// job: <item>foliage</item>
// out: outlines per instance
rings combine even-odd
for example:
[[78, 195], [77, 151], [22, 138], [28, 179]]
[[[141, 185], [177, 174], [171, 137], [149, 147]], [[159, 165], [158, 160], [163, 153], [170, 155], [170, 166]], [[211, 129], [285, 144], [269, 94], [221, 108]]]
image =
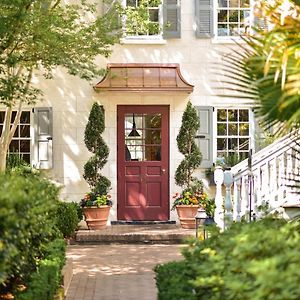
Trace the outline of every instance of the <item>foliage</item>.
[[[183, 262], [174, 262], [156, 267], [159, 293], [158, 299], [212, 299], [216, 300], [231, 299], [237, 300], [268, 299], [276, 300], [287, 299], [300, 299], [300, 291], [298, 287], [300, 276], [299, 264], [300, 260], [299, 254], [300, 246], [299, 223], [287, 223], [282, 220], [263, 219], [257, 222], [247, 223], [234, 223], [229, 230], [214, 235], [203, 241], [196, 241], [183, 251], [185, 258]], [[179, 298], [184, 290], [185, 298]]]
[[209, 198], [208, 194], [204, 192], [200, 193], [201, 192], [196, 192], [192, 194], [191, 192], [185, 192], [182, 194], [176, 193], [173, 197], [174, 201], [173, 203], [172, 210], [174, 210], [175, 209], [177, 205], [198, 205], [203, 208], [205, 209], [207, 215], [213, 217], [215, 208], [215, 203], [214, 199]]
[[61, 272], [65, 262], [65, 255], [66, 245], [63, 239], [57, 239], [47, 245], [45, 256], [38, 264], [37, 271], [32, 274], [28, 283], [25, 291], [18, 294], [16, 299], [25, 300], [39, 299], [48, 300], [53, 300], [56, 293], [60, 285], [62, 277]]
[[247, 45], [240, 47], [236, 54], [226, 57], [227, 64], [225, 64], [224, 69], [230, 88], [240, 92], [239, 98], [243, 97], [248, 99], [253, 100], [257, 103], [256, 114], [261, 117], [261, 122], [263, 126], [268, 127], [276, 125], [279, 133], [283, 133], [300, 125], [300, 106], [299, 89], [300, 75], [298, 66], [300, 62], [299, 49], [300, 20], [299, 18], [300, 12], [299, 1], [291, 1], [277, 0], [275, 1], [259, 1], [255, 10], [258, 14], [257, 17], [264, 17], [271, 25], [268, 30], [259, 29], [251, 36], [243, 38]]
[[58, 228], [61, 232], [64, 237], [68, 238], [73, 236], [80, 220], [79, 220], [77, 212], [77, 203], [72, 202], [70, 203], [64, 202], [60, 202], [58, 205], [56, 213], [56, 224]]
[[23, 158], [18, 155], [20, 154], [12, 152], [7, 155], [7, 161], [6, 163], [7, 169], [10, 169], [29, 166], [29, 164], [23, 160]]
[[194, 184], [198, 184], [196, 179], [192, 175], [196, 168], [197, 168], [201, 165], [202, 155], [200, 151], [195, 142], [195, 137], [199, 128], [200, 124], [196, 110], [189, 101], [183, 114], [182, 119], [182, 123], [177, 138], [176, 138], [179, 151], [184, 155], [184, 158], [177, 168], [175, 174], [175, 180], [176, 184], [183, 188], [187, 190], [191, 188]]
[[87, 207], [98, 207], [108, 205], [108, 206], [112, 206], [111, 195], [107, 194], [103, 195], [96, 194], [91, 192], [90, 193], [86, 193], [84, 199], [81, 200], [80, 205], [82, 208]]
[[110, 188], [111, 184], [110, 180], [104, 176], [99, 173], [99, 172], [107, 162], [107, 160], [109, 153], [109, 149], [107, 145], [101, 135], [105, 129], [105, 124], [104, 113], [103, 109], [99, 104], [95, 102], [92, 107], [89, 116], [88, 122], [85, 129], [84, 138], [85, 143], [88, 150], [94, 154], [87, 162], [84, 167], [84, 174], [83, 176], [90, 186], [93, 194], [103, 195], [107, 194]]
[[57, 228], [55, 222], [55, 214], [57, 209], [59, 189], [36, 173], [29, 173], [25, 176], [12, 172], [0, 176], [0, 274], [0, 290], [5, 290], [13, 291], [17, 284], [26, 283], [30, 274], [35, 271], [39, 260], [43, 258], [48, 244], [53, 240], [62, 236]]
[[64, 1], [56, 0], [26, 0], [22, 1], [16, 0], [3, 0], [0, 7], [0, 92], [0, 104], [6, 107], [5, 120], [11, 120], [11, 116], [13, 107], [19, 111], [12, 127], [7, 126], [3, 129], [0, 140], [0, 172], [5, 170], [6, 154], [18, 122], [23, 103], [34, 105], [42, 96], [42, 91], [35, 86], [32, 81], [33, 73], [51, 80], [54, 75], [53, 71], [59, 66], [64, 68], [69, 74], [77, 76], [83, 79], [90, 80], [98, 75], [103, 75], [104, 70], [98, 67], [95, 58], [99, 55], [107, 57], [111, 52], [111, 47], [119, 38], [116, 10], [111, 3], [111, 8], [105, 14], [100, 15], [96, 5], [84, 0], [76, 1], [76, 4], [68, 4]]

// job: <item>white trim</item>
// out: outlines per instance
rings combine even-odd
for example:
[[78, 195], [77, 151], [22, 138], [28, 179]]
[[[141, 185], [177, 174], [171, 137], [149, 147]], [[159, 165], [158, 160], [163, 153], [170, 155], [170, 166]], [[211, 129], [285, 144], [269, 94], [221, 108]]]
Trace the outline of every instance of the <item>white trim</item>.
[[120, 43], [123, 44], [136, 44], [140, 45], [145, 44], [153, 44], [153, 45], [157, 44], [162, 45], [167, 43], [168, 42], [161, 37], [163, 36], [156, 36], [152, 38], [149, 36], [138, 37], [128, 36], [130, 37], [125, 37], [120, 39]]

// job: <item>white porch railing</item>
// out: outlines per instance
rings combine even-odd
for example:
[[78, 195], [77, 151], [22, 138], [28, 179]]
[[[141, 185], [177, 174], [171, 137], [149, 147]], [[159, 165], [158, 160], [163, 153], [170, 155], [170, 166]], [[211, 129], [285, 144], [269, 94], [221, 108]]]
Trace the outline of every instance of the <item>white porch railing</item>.
[[[224, 184], [227, 188], [224, 197], [220, 202], [220, 194], [216, 196], [217, 213], [220, 214], [223, 208], [218, 207], [221, 202], [225, 210], [225, 225], [217, 222], [221, 228], [226, 227], [226, 219], [238, 221], [243, 217], [247, 220], [254, 218], [258, 218], [262, 215], [261, 208], [266, 205], [270, 209], [274, 209], [286, 204], [300, 204], [300, 195], [295, 192], [292, 187], [295, 183], [295, 174], [299, 174], [300, 170], [300, 150], [299, 143], [294, 136], [289, 135], [280, 139], [253, 155], [251, 164], [245, 160], [236, 165], [229, 171], [224, 171]], [[220, 190], [221, 181], [217, 183], [217, 190]], [[221, 220], [220, 216], [216, 215], [216, 220]]]

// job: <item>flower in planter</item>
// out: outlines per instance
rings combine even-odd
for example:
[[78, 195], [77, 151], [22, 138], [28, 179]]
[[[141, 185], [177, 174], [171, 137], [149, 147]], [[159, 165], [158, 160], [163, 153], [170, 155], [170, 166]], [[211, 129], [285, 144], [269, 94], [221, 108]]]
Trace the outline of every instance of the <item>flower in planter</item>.
[[81, 199], [80, 205], [82, 208], [87, 207], [98, 207], [108, 205], [108, 206], [112, 206], [111, 195], [107, 194], [101, 195], [90, 192], [88, 193], [86, 193], [83, 199]]
[[204, 192], [197, 192], [193, 193], [186, 191], [181, 194], [180, 193], [176, 193], [173, 197], [174, 201], [173, 203], [172, 210], [174, 210], [175, 209], [177, 205], [198, 205], [204, 208], [208, 216], [213, 216], [215, 208], [215, 203], [214, 199], [209, 198], [208, 194]]

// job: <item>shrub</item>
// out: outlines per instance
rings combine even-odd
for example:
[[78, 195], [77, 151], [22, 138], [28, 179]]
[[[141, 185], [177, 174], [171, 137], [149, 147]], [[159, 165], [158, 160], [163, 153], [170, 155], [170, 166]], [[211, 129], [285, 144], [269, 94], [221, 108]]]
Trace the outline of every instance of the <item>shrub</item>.
[[33, 274], [30, 278], [25, 291], [18, 294], [17, 296], [17, 300], [30, 300], [34, 299], [53, 300], [62, 280], [61, 272], [65, 262], [65, 255], [64, 255], [66, 246], [65, 242], [61, 239], [57, 239], [52, 242], [48, 244], [48, 247], [45, 252], [45, 258], [40, 261], [37, 267], [37, 272], [33, 273]]
[[[201, 165], [202, 155], [199, 148], [195, 142], [195, 137], [200, 126], [200, 124], [196, 109], [193, 106], [190, 101], [188, 103], [182, 117], [182, 122], [177, 138], [176, 138], [179, 151], [184, 155], [184, 158], [179, 165], [176, 170], [175, 175], [175, 180], [176, 184], [184, 189], [184, 191], [193, 192], [192, 190], [194, 185], [201, 185], [201, 181], [196, 178], [192, 176], [194, 171]], [[201, 192], [201, 190], [198, 191]]]
[[107, 160], [109, 153], [109, 149], [107, 145], [101, 135], [105, 129], [105, 124], [104, 113], [103, 109], [99, 104], [95, 102], [92, 107], [89, 116], [88, 122], [85, 129], [84, 138], [85, 144], [88, 150], [94, 154], [87, 162], [84, 166], [84, 172], [83, 176], [89, 185], [91, 189], [91, 191], [95, 194], [103, 195], [107, 194], [110, 188], [111, 184], [110, 180], [104, 176], [100, 174], [100, 171], [104, 166], [107, 162]]
[[[243, 223], [233, 224], [231, 228], [220, 234], [214, 235], [207, 240], [195, 242], [191, 247], [184, 251], [185, 261], [181, 262], [163, 265], [156, 268], [159, 293], [159, 299], [212, 299], [216, 300], [231, 299], [237, 300], [268, 299], [276, 300], [289, 299], [300, 299], [299, 281], [300, 277], [300, 258], [299, 254], [300, 246], [299, 223], [286, 223], [281, 220], [267, 219], [247, 224]], [[183, 282], [186, 298], [180, 298], [181, 294], [177, 287], [179, 282]], [[167, 294], [164, 289], [169, 289]]]
[[58, 205], [56, 213], [56, 223], [59, 229], [63, 235], [64, 237], [68, 238], [73, 236], [78, 225], [79, 221], [77, 210], [77, 204], [73, 202], [69, 203], [65, 202], [60, 202]]
[[55, 224], [55, 217], [58, 201], [58, 188], [45, 179], [41, 178], [38, 174], [29, 174], [25, 176], [13, 173], [4, 175], [0, 175], [0, 290], [6, 289], [12, 291], [16, 284], [25, 283], [31, 273], [35, 271], [38, 261], [44, 257], [45, 248], [47, 248], [47, 244], [61, 235]]

